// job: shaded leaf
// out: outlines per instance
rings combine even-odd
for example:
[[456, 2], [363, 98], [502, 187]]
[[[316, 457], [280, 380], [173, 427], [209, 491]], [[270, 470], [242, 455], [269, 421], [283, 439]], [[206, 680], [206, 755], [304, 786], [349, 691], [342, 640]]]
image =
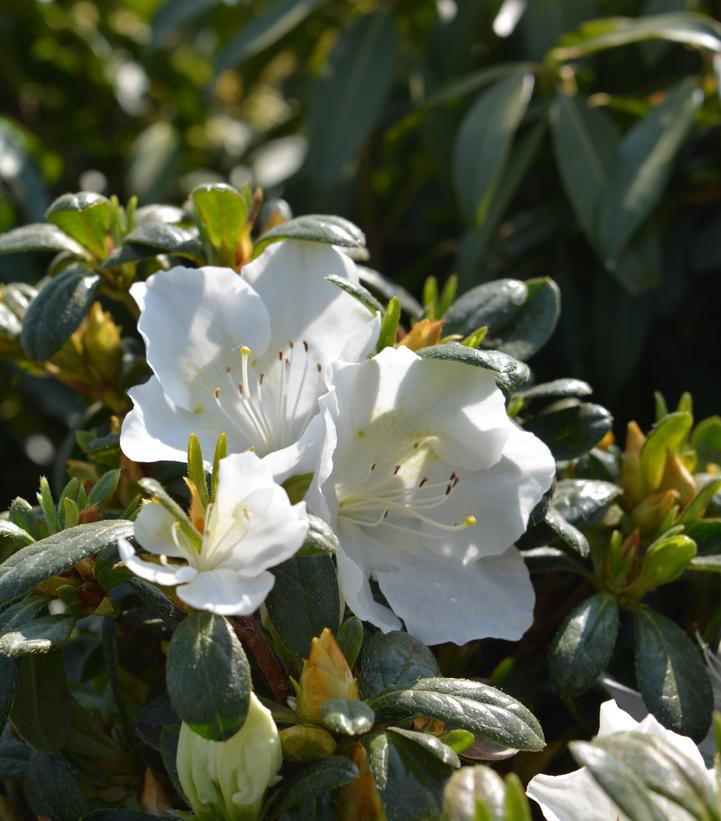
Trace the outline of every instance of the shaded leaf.
[[406, 632], [400, 631], [392, 631], [388, 633], [378, 632], [371, 636], [365, 644], [361, 657], [359, 685], [363, 697], [370, 698], [390, 689], [397, 689], [414, 686], [420, 679], [432, 678], [440, 674], [437, 662], [430, 649]]

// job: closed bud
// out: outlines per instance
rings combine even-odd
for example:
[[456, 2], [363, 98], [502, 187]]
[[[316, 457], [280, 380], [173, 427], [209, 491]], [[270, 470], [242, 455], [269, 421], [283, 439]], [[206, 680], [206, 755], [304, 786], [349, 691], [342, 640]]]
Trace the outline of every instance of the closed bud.
[[628, 507], [632, 507], [639, 503], [646, 495], [645, 485], [641, 468], [640, 455], [633, 452], [624, 452], [622, 459], [622, 467], [620, 479], [620, 483], [624, 490], [624, 506]]
[[297, 691], [297, 704], [298, 712], [302, 719], [316, 723], [321, 721], [320, 708], [329, 699], [341, 698], [346, 699], [358, 699], [359, 695], [357, 683], [340, 648], [330, 630], [326, 627], [318, 638], [313, 638], [309, 657], [304, 663]]
[[635, 421], [630, 421], [627, 426], [627, 430], [625, 448], [625, 453], [631, 453], [640, 454], [642, 447], [646, 440], [645, 436]]
[[92, 306], [86, 320], [83, 336], [83, 343], [91, 372], [100, 376], [103, 382], [115, 383], [120, 371], [122, 358], [122, 350], [120, 330], [109, 313], [103, 312], [99, 302], [95, 302]]
[[669, 453], [667, 457], [666, 463], [660, 489], [663, 490], [676, 490], [679, 495], [679, 501], [684, 508], [696, 495], [696, 483], [692, 475], [676, 454]]
[[633, 523], [644, 533], [653, 533], [660, 525], [680, 498], [677, 490], [667, 490], [648, 497], [641, 502], [633, 509], [631, 516]]
[[439, 343], [441, 337], [441, 333], [445, 320], [440, 320], [432, 321], [428, 319], [422, 319], [414, 325], [412, 329], [403, 338], [400, 344], [416, 351], [422, 348], [434, 345]]
[[639, 598], [649, 591], [659, 586], [670, 583], [679, 577], [684, 571], [697, 552], [696, 542], [686, 536], [678, 534], [669, 538], [660, 540], [651, 545], [646, 552], [637, 578], [627, 592]]
[[298, 724], [284, 729], [280, 732], [280, 736], [284, 759], [289, 761], [298, 762], [316, 761], [333, 755], [337, 746], [336, 741], [330, 733], [319, 727], [302, 725]]
[[278, 731], [269, 710], [264, 707], [255, 695], [251, 694], [248, 715], [241, 729], [228, 740], [220, 742], [210, 741], [194, 733], [184, 722], [181, 727], [176, 760], [179, 780], [198, 821], [254, 821], [261, 817], [261, 808], [266, 790], [274, 782], [282, 764], [281, 744]]
[[357, 766], [359, 770], [359, 776], [342, 787], [339, 793], [338, 806], [338, 816], [341, 821], [385, 821], [386, 817], [382, 800], [369, 768], [366, 748], [359, 743], [354, 746], [350, 754], [350, 758]]

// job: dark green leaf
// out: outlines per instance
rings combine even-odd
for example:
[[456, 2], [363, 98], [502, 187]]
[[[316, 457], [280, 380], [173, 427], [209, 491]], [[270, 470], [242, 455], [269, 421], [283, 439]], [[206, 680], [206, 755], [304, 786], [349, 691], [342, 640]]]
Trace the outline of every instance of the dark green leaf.
[[696, 451], [699, 467], [704, 470], [708, 464], [721, 464], [721, 417], [713, 416], [702, 421], [695, 427], [691, 437], [691, 446]]
[[498, 183], [516, 131], [526, 112], [534, 86], [533, 74], [519, 71], [500, 81], [480, 94], [462, 122], [457, 134], [453, 151], [453, 176], [456, 193], [462, 212], [469, 223], [479, 224], [484, 222]]
[[128, 579], [130, 585], [146, 607], [170, 629], [174, 630], [184, 617], [184, 612], [156, 586], [142, 579], [134, 577]]
[[680, 734], [688, 736], [697, 741], [703, 738], [710, 724], [713, 705], [713, 695], [707, 670], [696, 647], [683, 630], [667, 618], [647, 608], [634, 611], [636, 650], [635, 655], [637, 683], [647, 707], [663, 725]]
[[393, 297], [397, 298], [403, 311], [413, 318], [419, 318], [423, 312], [423, 308], [411, 293], [391, 280], [385, 277], [377, 271], [364, 266], [358, 266], [359, 283], [370, 288], [387, 300]]
[[704, 519], [684, 528], [684, 533], [696, 542], [698, 550], [698, 560], [702, 559], [707, 556], [721, 555], [721, 519], [713, 518], [715, 519]]
[[[350, 221], [337, 216], [317, 214], [309, 214], [286, 221], [264, 233], [255, 243], [253, 256], [257, 257], [267, 246], [275, 242], [287, 239], [314, 242], [350, 248], [364, 248], [366, 240], [362, 231]], [[379, 302], [378, 310], [382, 310]]]
[[0, 733], [4, 728], [6, 723], [12, 706], [16, 687], [19, 669], [19, 660], [0, 656]]
[[228, 185], [218, 183], [201, 185], [194, 189], [191, 195], [197, 224], [205, 244], [210, 263], [235, 268], [240, 262], [239, 254], [241, 237], [246, 225], [252, 204], [252, 195], [247, 188], [240, 192]]
[[199, 15], [204, 11], [213, 7], [217, 4], [217, 0], [166, 0], [157, 9], [151, 23], [152, 39], [153, 44], [156, 45], [175, 29]]
[[354, 160], [366, 139], [375, 126], [391, 87], [399, 44], [393, 18], [389, 11], [384, 10], [364, 15], [342, 34], [330, 57], [326, 72], [312, 93], [308, 117], [309, 145], [306, 168], [309, 175], [323, 185], [331, 184], [341, 177], [347, 164]]
[[527, 402], [535, 400], [558, 399], [573, 397], [585, 397], [593, 393], [591, 386], [587, 383], [580, 380], [569, 378], [561, 378], [522, 389], [517, 395]]
[[328, 0], [278, 0], [274, 4], [258, 15], [251, 18], [250, 22], [219, 53], [216, 64], [216, 75], [236, 67], [245, 60], [250, 58], [271, 46], [295, 28], [317, 8], [325, 4]]
[[0, 235], [0, 254], [27, 252], [49, 252], [56, 253], [64, 251], [79, 257], [85, 257], [85, 252], [81, 245], [55, 226], [42, 223], [23, 226]]
[[2, 549], [12, 552], [33, 542], [34, 538], [21, 527], [8, 520], [0, 520], [0, 545]]
[[54, 821], [77, 821], [87, 813], [90, 808], [67, 762], [62, 758], [41, 752], [33, 752], [30, 758], [23, 782], [24, 786], [24, 794], [35, 816], [50, 818]]
[[606, 409], [599, 405], [588, 403], [573, 405], [534, 416], [524, 423], [524, 428], [535, 434], [547, 444], [557, 461], [565, 461], [578, 458], [589, 451], [612, 429], [612, 417]]
[[140, 710], [136, 719], [135, 732], [142, 741], [158, 751], [161, 745], [161, 734], [164, 727], [169, 726], [180, 727], [180, 720], [171, 703], [169, 697], [162, 696], [145, 704]]
[[82, 817], [82, 821], [144, 821], [150, 818], [162, 818], [162, 816], [158, 816], [131, 810], [119, 809], [98, 809], [86, 814]]
[[21, 344], [28, 357], [36, 361], [45, 361], [55, 354], [80, 324], [90, 308], [100, 284], [100, 277], [82, 266], [65, 271], [46, 283], [31, 304], [23, 320], [21, 336]]
[[304, 556], [323, 555], [335, 555], [339, 549], [339, 544], [337, 536], [327, 523], [318, 517], [311, 514], [308, 515], [309, 524], [309, 528], [304, 542], [298, 554]]
[[633, 128], [624, 138], [617, 163], [607, 185], [598, 216], [598, 239], [606, 259], [610, 261], [616, 260], [628, 241], [655, 206], [665, 187], [672, 170], [674, 157], [689, 132], [696, 112], [703, 101], [703, 94], [692, 79], [687, 79], [671, 90], [664, 101]]
[[331, 791], [357, 778], [359, 774], [358, 768], [350, 759], [340, 756], [333, 756], [304, 768], [297, 774], [284, 779], [279, 791], [273, 796], [272, 803], [270, 808], [274, 816], [279, 816], [315, 798]]
[[487, 685], [462, 679], [429, 678], [420, 680], [412, 688], [388, 691], [370, 700], [379, 721], [430, 715], [451, 725], [467, 729], [477, 735], [513, 749], [540, 750], [546, 745], [540, 724], [530, 711], [519, 702], [501, 691]]
[[420, 349], [417, 353], [423, 358], [429, 358], [447, 360], [484, 368], [493, 371], [498, 374], [505, 375], [513, 374], [518, 363], [509, 355], [499, 351], [478, 350], [458, 343], [448, 343], [435, 345]]
[[46, 616], [27, 623], [4, 632], [0, 637], [0, 654], [10, 657], [44, 653], [64, 647], [69, 641], [75, 622], [75, 617], [57, 615], [59, 616]]
[[362, 622], [356, 616], [350, 616], [338, 629], [336, 635], [337, 642], [346, 659], [348, 666], [352, 669], [356, 662], [360, 653], [362, 647], [364, 635], [364, 630]]
[[622, 494], [622, 489], [613, 483], [599, 480], [575, 479], [566, 479], [558, 482], [555, 488], [553, 498], [553, 506], [564, 518], [568, 522], [577, 527], [590, 523], [606, 508]]
[[444, 821], [507, 821], [505, 810], [505, 786], [499, 775], [489, 767], [481, 765], [465, 767], [453, 774], [444, 791], [443, 816]]
[[196, 231], [163, 222], [153, 220], [142, 223], [135, 228], [124, 238], [126, 244], [143, 249], [151, 249], [154, 254], [160, 253], [183, 257], [199, 262], [203, 260], [203, 248]]
[[8, 780], [17, 778], [25, 772], [32, 750], [28, 746], [10, 738], [5, 738], [0, 740], [0, 780]]
[[80, 192], [76, 194], [64, 194], [54, 201], [46, 213], [46, 219], [89, 250], [96, 258], [103, 258], [108, 250], [108, 237], [112, 216], [112, 204], [106, 197], [93, 192]]
[[443, 764], [458, 769], [461, 765], [460, 759], [454, 750], [440, 739], [435, 736], [428, 733], [420, 732], [394, 727], [389, 727], [387, 732], [397, 734], [417, 744], [436, 758]]
[[18, 597], [52, 576], [64, 573], [78, 562], [95, 554], [109, 544], [115, 543], [119, 538], [129, 538], [133, 532], [133, 523], [122, 520], [111, 520], [80, 525], [55, 534], [21, 549], [8, 558], [0, 567], [0, 603], [9, 601]]
[[15, 695], [10, 715], [12, 723], [17, 732], [33, 747], [44, 752], [57, 752], [63, 745], [70, 731], [70, 714], [68, 707], [71, 698], [68, 688], [62, 654], [58, 652], [35, 656], [26, 656], [19, 661], [19, 670]]
[[215, 741], [227, 740], [242, 727], [248, 711], [251, 686], [250, 668], [241, 644], [225, 618], [209, 613], [193, 613], [182, 622], [173, 635], [168, 650], [166, 677], [168, 690], [173, 706], [180, 718], [202, 737]]
[[546, 513], [544, 522], [553, 532], [557, 536], [567, 545], [582, 557], [586, 557], [589, 553], [590, 548], [588, 541], [583, 533], [570, 523], [554, 508], [549, 508]]
[[435, 756], [413, 741], [393, 732], [377, 734], [367, 742], [368, 765], [383, 802], [386, 818], [390, 821], [410, 821], [440, 817], [443, 787], [450, 774], [450, 768], [440, 762]]
[[619, 623], [618, 607], [614, 597], [604, 592], [590, 597], [571, 612], [557, 632], [549, 657], [549, 669], [554, 686], [560, 694], [575, 697], [586, 691], [605, 670], [615, 647]]
[[320, 635], [325, 627], [335, 632], [340, 624], [340, 597], [335, 567], [332, 558], [328, 555], [295, 557], [273, 568], [275, 584], [265, 602], [269, 619], [274, 629], [273, 636], [294, 675], [301, 671], [303, 660], [309, 656], [312, 639]]
[[360, 735], [367, 732], [372, 728], [374, 720], [374, 711], [365, 703], [356, 699], [333, 698], [326, 701], [321, 705], [320, 712], [322, 723], [332, 732], [350, 736]]
[[87, 504], [92, 505], [101, 510], [105, 507], [110, 500], [117, 489], [121, 473], [120, 469], [110, 470], [103, 474], [93, 486], [87, 497]]
[[420, 679], [432, 678], [440, 674], [437, 662], [429, 648], [404, 631], [392, 631], [388, 633], [377, 632], [366, 642], [362, 653], [359, 685], [363, 697], [369, 698], [391, 689], [400, 689], [414, 686]]
[[373, 314], [378, 313], [383, 314], [383, 307], [379, 301], [365, 288], [361, 285], [357, 285], [343, 278], [333, 275], [325, 277], [325, 279], [343, 290], [355, 298], [369, 310]]
[[520, 310], [528, 298], [528, 292], [525, 284], [521, 281], [513, 279], [501, 279], [479, 285], [466, 292], [451, 306], [445, 316], [444, 332], [450, 334], [459, 334], [466, 336], [479, 327], [487, 326], [492, 333], [504, 327]]

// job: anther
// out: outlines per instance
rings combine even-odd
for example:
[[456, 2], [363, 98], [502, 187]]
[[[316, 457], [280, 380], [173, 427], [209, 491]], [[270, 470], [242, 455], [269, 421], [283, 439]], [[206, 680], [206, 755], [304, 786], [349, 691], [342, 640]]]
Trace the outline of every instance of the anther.
[[421, 480], [419, 484], [419, 487], [423, 487], [428, 481], [428, 477], [426, 476], [424, 476]]
[[306, 353], [309, 351], [309, 343], [305, 340], [302, 341], [302, 342], [304, 349]]
[[401, 466], [402, 465], [398, 464], [394, 467], [393, 474], [396, 475], [397, 475], [400, 470]]
[[241, 354], [245, 357], [249, 356], [251, 352], [250, 348], [246, 346], [242, 346], [240, 350], [241, 350]]
[[259, 384], [262, 385], [264, 380], [265, 374], [264, 372], [261, 372], [259, 376]]
[[230, 366], [226, 366], [225, 368], [225, 372], [228, 374], [230, 374], [232, 369], [231, 368]]
[[470, 527], [475, 525], [477, 524], [477, 520], [475, 516], [471, 515], [465, 517], [464, 523], [465, 521], [466, 526]]
[[370, 470], [373, 471], [375, 470], [377, 466], [377, 462], [375, 460], [371, 465]]
[[221, 393], [221, 391], [219, 387], [216, 387], [213, 392], [216, 399], [220, 399]]
[[316, 363], [316, 369], [319, 374], [322, 370], [322, 366], [320, 362]]

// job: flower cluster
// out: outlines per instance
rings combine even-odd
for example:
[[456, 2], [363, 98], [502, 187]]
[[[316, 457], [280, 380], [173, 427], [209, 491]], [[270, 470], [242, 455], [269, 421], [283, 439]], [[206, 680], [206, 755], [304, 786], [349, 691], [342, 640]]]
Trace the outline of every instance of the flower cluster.
[[[138, 462], [185, 461], [188, 438], [194, 433], [206, 454], [224, 434], [231, 454], [221, 462], [216, 496], [193, 531], [158, 504], [145, 505], [135, 525], [136, 542], [154, 561], [142, 561], [127, 542], [121, 546], [123, 560], [136, 574], [162, 585], [178, 585], [178, 596], [190, 606], [222, 614], [248, 614], [258, 608], [274, 582], [269, 570], [300, 549], [307, 526], [306, 511], [322, 518], [338, 535], [337, 569], [341, 595], [354, 614], [387, 632], [403, 625], [425, 643], [462, 642], [488, 636], [517, 640], [531, 624], [534, 595], [523, 560], [514, 545], [527, 527], [529, 515], [551, 484], [556, 466], [549, 450], [536, 436], [521, 430], [507, 414], [504, 398], [491, 371], [461, 362], [426, 359], [402, 344], [377, 351], [381, 319], [348, 293], [359, 283], [355, 262], [333, 246], [288, 240], [272, 245], [238, 273], [225, 268], [173, 268], [132, 287], [152, 377], [131, 391], [134, 407], [123, 423], [120, 446], [128, 457]], [[304, 501], [292, 506], [284, 487], [296, 478], [307, 490]]]

